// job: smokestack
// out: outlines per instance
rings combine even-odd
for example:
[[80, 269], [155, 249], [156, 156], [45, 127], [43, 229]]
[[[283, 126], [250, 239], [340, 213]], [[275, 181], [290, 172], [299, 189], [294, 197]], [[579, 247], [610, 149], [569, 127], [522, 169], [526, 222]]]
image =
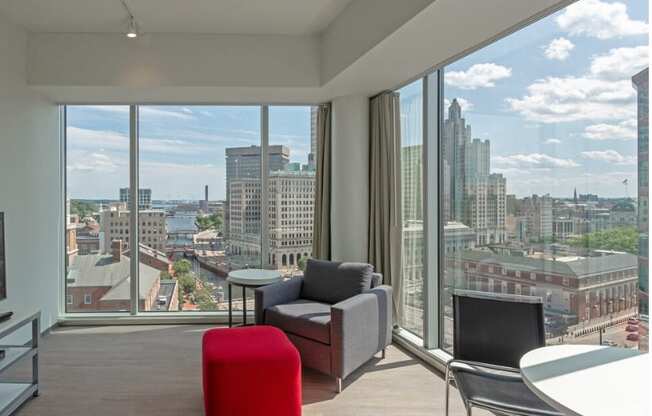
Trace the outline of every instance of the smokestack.
[[111, 244], [112, 261], [116, 262], [120, 262], [121, 261], [122, 249], [122, 240], [113, 240]]
[[205, 185], [205, 201], [208, 202], [208, 185]]

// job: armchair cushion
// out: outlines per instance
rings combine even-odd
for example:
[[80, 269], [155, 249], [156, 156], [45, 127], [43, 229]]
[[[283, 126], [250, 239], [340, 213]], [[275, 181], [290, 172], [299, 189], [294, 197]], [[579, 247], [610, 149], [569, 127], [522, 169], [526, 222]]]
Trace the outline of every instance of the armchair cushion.
[[362, 293], [370, 289], [372, 280], [373, 268], [371, 265], [363, 263], [335, 262], [311, 259], [308, 259], [303, 280], [303, 285], [301, 291], [301, 298], [325, 303], [334, 304]]
[[279, 304], [268, 308], [265, 313], [265, 324], [275, 326], [289, 333], [320, 342], [324, 344], [330, 344], [330, 335], [331, 305], [324, 303], [304, 299], [300, 299], [289, 303]]
[[261, 287], [255, 289], [255, 320], [256, 324], [261, 325], [265, 323], [265, 311], [272, 306], [296, 301], [299, 297], [301, 290], [303, 278], [293, 278], [273, 284]]

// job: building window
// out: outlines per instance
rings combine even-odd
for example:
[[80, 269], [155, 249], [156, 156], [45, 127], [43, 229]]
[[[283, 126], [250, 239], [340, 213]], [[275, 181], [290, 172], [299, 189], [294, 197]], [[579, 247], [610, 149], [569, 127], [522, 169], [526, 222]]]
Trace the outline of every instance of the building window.
[[73, 295], [69, 294], [67, 295], [66, 296], [66, 304], [68, 305], [72, 305], [73, 303]]
[[92, 303], [92, 295], [90, 294], [84, 294], [84, 304], [87, 305], [91, 305]]

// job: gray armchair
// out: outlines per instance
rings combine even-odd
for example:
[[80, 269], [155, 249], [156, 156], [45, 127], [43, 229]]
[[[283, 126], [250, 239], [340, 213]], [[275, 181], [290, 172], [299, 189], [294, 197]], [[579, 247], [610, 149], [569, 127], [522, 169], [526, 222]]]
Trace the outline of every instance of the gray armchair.
[[283, 330], [300, 352], [303, 365], [337, 378], [337, 391], [341, 392], [342, 380], [381, 350], [384, 358], [385, 348], [391, 343], [392, 327], [392, 288], [382, 284], [382, 275], [374, 273], [371, 265], [359, 263], [342, 263], [309, 259], [304, 276], [255, 289], [256, 308], [255, 313], [256, 323], [275, 326]]

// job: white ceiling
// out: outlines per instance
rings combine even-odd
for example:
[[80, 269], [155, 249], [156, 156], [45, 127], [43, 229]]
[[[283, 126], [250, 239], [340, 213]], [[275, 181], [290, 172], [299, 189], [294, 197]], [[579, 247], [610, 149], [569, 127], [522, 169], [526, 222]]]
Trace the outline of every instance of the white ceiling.
[[[353, 0], [125, 0], [137, 19], [141, 31], [147, 33], [188, 33], [308, 35], [320, 33]], [[76, 33], [120, 33], [126, 30], [127, 14], [119, 0], [0, 0], [0, 12], [14, 22], [33, 32]]]

